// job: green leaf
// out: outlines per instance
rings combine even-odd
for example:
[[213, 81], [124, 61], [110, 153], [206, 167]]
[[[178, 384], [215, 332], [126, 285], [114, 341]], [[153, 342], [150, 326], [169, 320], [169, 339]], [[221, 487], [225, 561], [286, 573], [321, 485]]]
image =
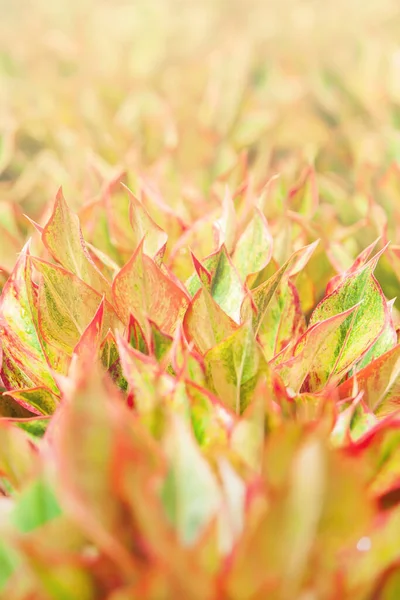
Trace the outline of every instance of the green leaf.
[[186, 424], [175, 416], [170, 422], [169, 430], [165, 439], [165, 450], [169, 460], [169, 470], [162, 489], [161, 495], [164, 507], [169, 518], [174, 525], [183, 544], [190, 545], [194, 543], [216, 513], [220, 502], [220, 494], [217, 482], [212, 470], [205, 458], [203, 457]]
[[117, 275], [113, 282], [112, 291], [116, 309], [123, 323], [128, 324], [131, 313], [139, 323], [143, 331], [146, 331], [147, 317], [151, 318], [161, 330], [168, 334], [172, 334], [182, 319], [189, 303], [189, 299], [185, 292], [169, 277], [165, 275], [158, 265], [149, 257], [143, 254], [143, 242], [128, 262]]
[[138, 247], [143, 239], [143, 252], [152, 258], [158, 263], [162, 260], [166, 247], [168, 236], [152, 219], [142, 204], [126, 186], [124, 186], [128, 193], [130, 199], [129, 216], [133, 231], [135, 241], [133, 247]]
[[319, 352], [319, 358], [324, 374], [316, 373], [320, 378], [319, 385], [323, 385], [333, 377], [338, 378], [351, 368], [354, 363], [368, 350], [381, 334], [387, 322], [388, 316], [386, 302], [381, 289], [373, 274], [380, 252], [372, 259], [358, 270], [350, 273], [334, 290], [330, 295], [323, 299], [313, 312], [310, 319], [309, 327], [348, 310], [353, 309], [352, 313], [337, 330], [335, 336], [331, 338], [329, 346], [325, 346], [324, 353]]
[[259, 330], [259, 337], [266, 359], [269, 360], [279, 353], [292, 342], [296, 341], [304, 332], [306, 328], [305, 319], [301, 309], [299, 296], [295, 287], [289, 280], [286, 285], [279, 285], [271, 301]]
[[242, 282], [224, 245], [218, 251], [208, 257], [201, 263], [194, 257], [194, 264], [197, 271], [187, 283], [188, 290], [191, 296], [194, 296], [202, 286], [206, 287], [215, 301], [227, 315], [231, 317], [236, 323], [240, 323], [240, 311], [242, 303], [246, 295], [246, 291]]
[[257, 273], [267, 266], [272, 256], [272, 238], [266, 218], [259, 209], [255, 209], [255, 213], [237, 242], [232, 259], [235, 266], [242, 280], [246, 280], [251, 275]]
[[226, 338], [238, 329], [238, 325], [220, 308], [207, 289], [205, 288], [199, 290], [191, 302], [184, 318], [183, 325], [184, 331], [189, 341], [194, 343], [197, 350], [202, 354]]
[[43, 479], [37, 479], [24, 489], [18, 498], [14, 509], [12, 519], [15, 525], [20, 532], [25, 533], [32, 531], [60, 515], [61, 515], [61, 510], [54, 493], [50, 486]]
[[232, 335], [208, 351], [205, 357], [206, 370], [209, 383], [224, 404], [237, 414], [241, 414], [251, 401], [255, 389], [260, 375], [267, 367], [260, 350], [255, 340], [251, 324], [247, 323], [243, 325]]
[[266, 281], [251, 291], [251, 295], [256, 311], [254, 315], [252, 304], [246, 299], [241, 308], [241, 323], [253, 315], [253, 326], [257, 335], [264, 318], [267, 313], [269, 306], [274, 295], [284, 277], [287, 278], [296, 274], [305, 266], [312, 254], [318, 242], [317, 241], [294, 252], [287, 262]]
[[54, 395], [49, 389], [42, 387], [38, 387], [36, 388], [26, 388], [7, 392], [7, 395], [11, 397], [23, 407], [38, 415], [49, 415], [53, 414], [57, 407], [60, 399]]
[[31, 270], [28, 246], [25, 246], [7, 283], [0, 298], [0, 324], [3, 359], [1, 376], [4, 382], [8, 388], [27, 388], [44, 386], [58, 394], [58, 389], [50, 370], [36, 326], [38, 318], [36, 306], [34, 301], [35, 293], [31, 278]]
[[400, 344], [396, 346], [370, 363], [342, 384], [338, 389], [340, 398], [348, 398], [361, 391], [363, 392], [363, 400], [370, 410], [382, 418], [395, 411], [397, 411], [400, 405]]
[[[356, 306], [309, 327], [293, 348], [293, 357], [275, 366], [286, 385], [296, 392], [305, 392], [316, 391], [325, 385], [332, 373], [332, 364], [335, 359], [334, 349], [338, 343], [340, 328], [352, 318]], [[327, 361], [326, 356], [331, 358], [331, 362]], [[340, 352], [340, 348], [336, 352]]]
[[105, 294], [107, 298], [111, 298], [111, 289], [110, 285], [98, 269], [92, 259], [84, 241], [80, 225], [78, 216], [70, 210], [63, 196], [61, 187], [57, 194], [52, 214], [42, 233], [42, 240], [52, 257], [68, 271], [73, 273], [90, 286], [102, 294]]
[[[71, 356], [85, 330], [95, 315], [101, 303], [102, 296], [76, 276], [63, 268], [35, 258], [31, 258], [32, 263], [41, 276], [39, 284], [39, 325], [41, 333], [46, 341], [67, 354]], [[109, 329], [117, 325], [118, 319], [111, 305], [105, 300], [102, 337], [104, 337]]]
[[7, 583], [18, 567], [20, 560], [19, 556], [13, 548], [3, 540], [0, 540], [0, 594]]

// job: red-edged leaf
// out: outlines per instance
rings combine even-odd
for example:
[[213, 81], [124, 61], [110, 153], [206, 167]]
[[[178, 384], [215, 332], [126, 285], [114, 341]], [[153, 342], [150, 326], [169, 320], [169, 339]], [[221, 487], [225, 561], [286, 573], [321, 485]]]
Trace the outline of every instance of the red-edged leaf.
[[155, 223], [146, 210], [143, 205], [125, 185], [124, 187], [128, 193], [130, 198], [129, 217], [133, 229], [135, 240], [134, 248], [138, 247], [142, 239], [144, 239], [143, 246], [143, 252], [152, 258], [158, 263], [162, 260], [165, 250], [168, 237], [166, 233]]
[[54, 259], [62, 265], [65, 269], [70, 271], [99, 292], [109, 298], [111, 294], [110, 285], [95, 265], [86, 246], [81, 230], [78, 216], [71, 211], [66, 202], [63, 196], [61, 187], [57, 194], [53, 212], [42, 233], [42, 240], [48, 250]]
[[143, 241], [127, 264], [120, 270], [113, 283], [112, 292], [118, 314], [124, 323], [128, 323], [131, 313], [137, 320], [145, 331], [147, 317], [152, 319], [162, 331], [171, 335], [182, 320], [190, 299], [170, 278], [166, 276], [150, 257], [142, 253]]
[[[39, 313], [39, 325], [42, 336], [46, 341], [67, 354], [71, 355], [84, 332], [96, 313], [102, 299], [101, 295], [75, 275], [60, 267], [35, 258], [30, 258], [34, 266], [40, 274], [38, 305]], [[108, 329], [118, 326], [118, 319], [110, 303], [105, 300], [104, 305], [103, 331], [101, 335], [105, 336]]]
[[359, 391], [363, 391], [363, 400], [371, 410], [379, 416], [385, 416], [394, 411], [398, 410], [400, 406], [400, 345], [396, 345], [395, 347], [373, 361], [341, 385], [338, 390], [340, 398], [347, 398], [352, 396]]
[[238, 326], [219, 306], [207, 289], [203, 288], [198, 291], [192, 300], [185, 315], [183, 323], [184, 331], [188, 341], [193, 342], [197, 351], [203, 354], [237, 330]]
[[0, 298], [0, 321], [3, 358], [1, 378], [9, 389], [44, 386], [57, 393], [58, 389], [50, 370], [36, 329], [37, 317], [37, 311], [35, 303], [35, 291], [31, 278], [31, 270], [28, 246], [25, 246], [7, 283]]

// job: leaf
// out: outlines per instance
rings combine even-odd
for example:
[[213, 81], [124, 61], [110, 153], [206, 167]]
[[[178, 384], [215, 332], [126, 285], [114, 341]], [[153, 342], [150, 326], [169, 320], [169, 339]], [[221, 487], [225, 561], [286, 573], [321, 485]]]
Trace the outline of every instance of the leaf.
[[165, 252], [168, 235], [155, 223], [146, 210], [143, 205], [126, 186], [123, 186], [129, 194], [130, 203], [129, 208], [129, 216], [134, 234], [134, 247], [137, 248], [143, 239], [143, 253], [153, 258], [158, 265], [161, 261]]
[[228, 254], [225, 246], [222, 246], [219, 250], [205, 259], [202, 264], [197, 260], [193, 256], [196, 272], [187, 283], [189, 293], [193, 297], [203, 285], [208, 289], [212, 297], [225, 313], [233, 319], [236, 323], [240, 323], [240, 309], [243, 301], [247, 293], [243, 284]]
[[217, 512], [221, 500], [220, 493], [216, 479], [211, 468], [200, 452], [186, 424], [176, 417], [170, 419], [168, 432], [164, 441], [165, 449], [169, 462], [169, 470], [161, 492], [164, 507], [169, 518], [174, 525], [183, 544], [187, 546], [193, 544]]
[[81, 230], [78, 216], [71, 211], [66, 202], [63, 196], [61, 187], [57, 194], [53, 212], [42, 233], [42, 240], [52, 257], [68, 271], [70, 271], [90, 286], [110, 299], [111, 293], [110, 285], [95, 265], [86, 246]]
[[99, 352], [103, 366], [108, 370], [119, 358], [117, 344], [114, 335], [110, 329], [107, 333], [100, 346]]
[[194, 434], [198, 444], [202, 447], [212, 447], [215, 445], [226, 444], [235, 422], [235, 417], [233, 413], [227, 409], [221, 401], [207, 390], [193, 382], [186, 382], [186, 389], [190, 404], [190, 416]]
[[74, 350], [74, 354], [78, 355], [84, 362], [97, 356], [100, 349], [102, 338], [105, 307], [105, 299], [103, 298], [93, 318], [87, 326]]
[[8, 391], [6, 395], [11, 397], [23, 407], [35, 414], [40, 415], [51, 415], [56, 409], [60, 400], [47, 388], [41, 387], [34, 388], [27, 388], [16, 390]]
[[158, 362], [162, 361], [168, 353], [172, 345], [173, 341], [172, 337], [163, 333], [154, 322], [150, 321], [149, 322], [152, 335], [151, 344], [151, 352], [156, 358]]
[[117, 341], [118, 348], [123, 374], [128, 383], [129, 389], [133, 394], [135, 406], [140, 414], [148, 414], [152, 412], [157, 405], [158, 401], [156, 390], [157, 383], [161, 375], [161, 369], [153, 357], [145, 355], [132, 348], [122, 336], [118, 336]]
[[13, 512], [12, 519], [15, 525], [20, 532], [25, 533], [29, 532], [43, 525], [49, 521], [61, 515], [61, 509], [53, 491], [47, 482], [42, 479], [35, 479], [19, 496]]
[[131, 313], [129, 320], [128, 327], [128, 335], [127, 333], [128, 340], [131, 346], [139, 351], [144, 354], [149, 354], [149, 350], [147, 341], [141, 327], [137, 321]]
[[235, 266], [240, 276], [243, 281], [253, 274], [257, 273], [267, 266], [272, 256], [272, 246], [273, 242], [266, 218], [259, 209], [255, 209], [255, 214], [240, 237], [235, 247], [232, 259]]
[[326, 289], [326, 295], [331, 294], [346, 278], [350, 273], [354, 273], [361, 267], [365, 265], [369, 258], [372, 252], [376, 246], [379, 240], [375, 240], [375, 241], [362, 251], [348, 270], [332, 278], [329, 282]]
[[[84, 332], [96, 313], [102, 299], [101, 295], [76, 276], [63, 268], [32, 257], [31, 258], [32, 263], [41, 276], [39, 284], [39, 325], [41, 333], [46, 341], [67, 354], [71, 355]], [[117, 325], [118, 320], [111, 305], [106, 300], [104, 306], [103, 337], [110, 328]]]
[[16, 426], [23, 430], [34, 438], [42, 438], [46, 432], [48, 426], [50, 422], [50, 418], [37, 417], [29, 418], [19, 419], [15, 421]]
[[320, 381], [321, 385], [333, 377], [337, 378], [344, 374], [372, 345], [384, 329], [388, 316], [386, 302], [381, 289], [373, 274], [380, 252], [375, 257], [355, 272], [349, 274], [331, 294], [323, 299], [313, 312], [310, 319], [309, 326], [325, 320], [337, 314], [343, 313], [352, 308], [354, 309], [350, 317], [342, 323], [336, 333], [335, 339], [331, 339], [330, 346], [326, 346], [324, 355], [320, 354], [321, 367], [324, 369], [325, 375]]
[[306, 328], [305, 319], [301, 309], [299, 297], [296, 289], [289, 279], [286, 286], [282, 285], [278, 286], [266, 313], [259, 330], [259, 336], [264, 353], [265, 358], [269, 360], [279, 353], [292, 342], [295, 342], [304, 332]]
[[118, 429], [124, 426], [124, 422], [129, 414], [123, 410], [123, 404], [115, 389], [105, 389], [101, 373], [94, 368], [90, 372], [87, 368], [79, 373], [60, 410], [52, 437], [57, 495], [63, 499], [63, 510], [79, 527], [83, 534], [120, 568], [122, 573], [129, 578], [135, 571], [135, 561], [126, 547], [131, 543], [125, 511], [119, 502], [113, 481], [117, 474], [114, 470], [115, 461], [123, 460], [123, 454], [117, 451], [117, 443], [120, 438]]
[[271, 301], [278, 287], [284, 278], [297, 274], [306, 264], [311, 256], [318, 242], [315, 242], [294, 252], [285, 264], [265, 282], [261, 284], [256, 288], [251, 290], [251, 297], [257, 312], [253, 314], [252, 306], [247, 300], [243, 303], [241, 311], [241, 323], [253, 315], [253, 326], [257, 335], [269, 307]]
[[397, 336], [396, 329], [394, 325], [393, 318], [391, 313], [392, 309], [391, 303], [387, 303], [387, 311], [386, 322], [383, 330], [375, 342], [356, 365], [356, 370], [358, 371], [366, 366], [371, 362], [394, 347], [397, 342]]
[[250, 403], [260, 375], [267, 367], [260, 350], [254, 338], [254, 334], [250, 324], [244, 324], [232, 335], [208, 351], [205, 356], [205, 361], [207, 376], [210, 384], [224, 404], [237, 414], [241, 414]]
[[0, 298], [0, 324], [3, 358], [1, 376], [8, 389], [44, 386], [58, 394], [58, 389], [50, 370], [36, 327], [38, 317], [34, 297], [35, 292], [31, 278], [31, 270], [28, 246], [25, 246], [7, 283]]
[[353, 396], [354, 390], [363, 392], [363, 400], [370, 410], [377, 414], [378, 416], [383, 417], [398, 409], [400, 405], [400, 345], [396, 345], [395, 347], [373, 361], [342, 384], [338, 389], [340, 398], [347, 398]]
[[341, 349], [339, 336], [340, 328], [352, 318], [357, 305], [344, 312], [336, 315], [309, 327], [293, 348], [293, 358], [274, 366], [283, 379], [286, 385], [296, 392], [316, 391], [324, 386], [331, 376], [336, 354]]
[[17, 490], [21, 490], [28, 484], [36, 470], [38, 465], [38, 456], [36, 452], [36, 448], [27, 434], [10, 423], [0, 419], [0, 476], [5, 477], [12, 487]]
[[210, 349], [237, 330], [238, 326], [219, 306], [213, 298], [208, 290], [204, 288], [199, 290], [191, 302], [183, 320], [183, 328], [189, 342], [193, 342], [197, 350], [200, 354], [204, 354]]
[[152, 259], [143, 254], [143, 241], [132, 257], [117, 275], [113, 283], [112, 292], [117, 312], [124, 324], [128, 324], [131, 313], [142, 327], [142, 330], [146, 330], [146, 317], [152, 319], [162, 331], [168, 334], [172, 334], [182, 319], [189, 303], [189, 298], [169, 277], [165, 275]]
[[[0, 540], [0, 592], [1, 594], [12, 576], [16, 571], [19, 565], [21, 560], [19, 555], [9, 542], [8, 544], [5, 540]], [[2, 513], [2, 519], [4, 519], [4, 515]]]
[[290, 190], [288, 196], [288, 202], [291, 209], [310, 218], [314, 215], [318, 207], [319, 199], [315, 170], [311, 167], [305, 171], [302, 177], [302, 181]]

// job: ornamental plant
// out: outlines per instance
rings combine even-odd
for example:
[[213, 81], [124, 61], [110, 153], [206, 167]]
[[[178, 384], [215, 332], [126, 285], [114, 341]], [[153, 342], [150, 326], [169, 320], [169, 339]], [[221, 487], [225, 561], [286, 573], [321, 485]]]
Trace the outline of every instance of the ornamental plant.
[[[288, 240], [280, 238], [281, 216], [268, 221], [265, 215], [272, 192], [254, 196], [244, 184], [232, 195], [226, 187], [219, 209], [183, 228], [179, 216], [168, 209], [168, 233], [151, 218], [146, 193], [140, 199], [125, 186], [113, 181], [99, 200], [82, 208], [80, 221], [59, 191], [46, 224], [36, 224], [32, 242], [26, 244], [2, 290], [0, 309], [3, 384], [0, 459], [2, 493], [1, 581], [3, 598], [77, 598], [136, 598], [302, 598], [311, 593], [318, 598], [395, 598], [398, 578], [399, 482], [399, 355], [392, 300], [387, 299], [373, 273], [388, 248], [377, 240], [363, 250], [349, 267], [330, 278], [332, 268], [323, 240], [309, 242], [307, 230], [301, 235], [302, 214], [323, 214], [313, 170], [307, 170], [301, 182], [288, 191], [283, 204], [293, 223]], [[317, 287], [324, 274], [328, 279], [325, 292]], [[315, 269], [326, 263], [323, 275]], [[212, 251], [203, 257], [206, 243]]]
[[0, 148], [0, 600], [398, 600], [400, 596], [400, 319], [398, 295], [400, 275], [400, 173], [398, 161], [397, 3], [386, 0], [365, 3], [336, 1], [337, 22], [325, 11], [287, 0], [287, 27], [280, 27], [279, 8], [257, 0], [201, 3], [166, 1], [55, 3], [34, 0], [27, 13], [22, 1], [5, 10], [0, 26], [1, 143]]

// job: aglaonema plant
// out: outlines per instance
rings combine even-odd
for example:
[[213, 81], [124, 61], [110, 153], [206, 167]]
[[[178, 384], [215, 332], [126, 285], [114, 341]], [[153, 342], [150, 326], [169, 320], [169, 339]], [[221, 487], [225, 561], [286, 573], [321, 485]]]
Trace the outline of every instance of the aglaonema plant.
[[[26, 244], [2, 290], [0, 305], [3, 391], [0, 426], [0, 597], [18, 599], [150, 599], [246, 600], [307, 598], [338, 599], [396, 598], [399, 576], [400, 490], [399, 349], [392, 300], [386, 297], [373, 273], [389, 249], [379, 241], [368, 246], [345, 268], [337, 268], [329, 243], [298, 231], [294, 214], [313, 220], [323, 208], [309, 173], [287, 196], [292, 205], [287, 239], [278, 236], [284, 212], [268, 219], [265, 198], [224, 190], [219, 211], [182, 228], [179, 216], [170, 211], [167, 232], [157, 225], [149, 198], [115, 186], [89, 207], [82, 208], [80, 220], [59, 191], [47, 222], [36, 226], [31, 243]], [[327, 284], [321, 294], [318, 265], [325, 265]], [[97, 228], [106, 222], [103, 238]]]

